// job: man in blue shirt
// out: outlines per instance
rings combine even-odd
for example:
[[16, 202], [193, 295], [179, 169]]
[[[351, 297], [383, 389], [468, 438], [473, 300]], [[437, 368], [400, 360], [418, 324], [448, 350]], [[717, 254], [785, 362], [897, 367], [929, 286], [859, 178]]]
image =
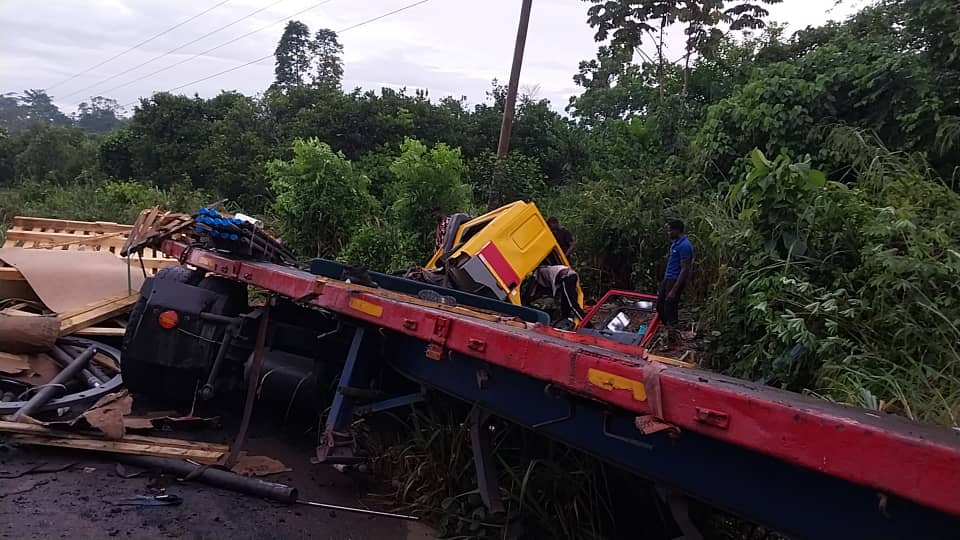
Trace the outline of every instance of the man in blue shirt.
[[675, 335], [674, 325], [678, 322], [680, 299], [692, 272], [694, 253], [692, 245], [684, 233], [685, 228], [683, 222], [679, 220], [671, 220], [668, 224], [668, 235], [672, 241], [670, 248], [665, 275], [658, 293], [657, 310], [661, 322], [668, 326], [668, 341], [675, 342]]

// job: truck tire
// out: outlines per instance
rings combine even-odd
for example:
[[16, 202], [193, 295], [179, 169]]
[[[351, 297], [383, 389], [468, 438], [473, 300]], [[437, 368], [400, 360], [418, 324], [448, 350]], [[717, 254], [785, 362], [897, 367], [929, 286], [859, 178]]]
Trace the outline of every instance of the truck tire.
[[[149, 388], [163, 378], [163, 374], [158, 373], [157, 367], [139, 362], [134, 358], [128, 358], [126, 353], [137, 331], [146, 309], [148, 297], [141, 295], [131, 312], [122, 342], [121, 369], [125, 386], [134, 391]], [[182, 266], [170, 266], [159, 270], [153, 279], [174, 281], [180, 283], [195, 285], [203, 279], [204, 272], [190, 269]]]

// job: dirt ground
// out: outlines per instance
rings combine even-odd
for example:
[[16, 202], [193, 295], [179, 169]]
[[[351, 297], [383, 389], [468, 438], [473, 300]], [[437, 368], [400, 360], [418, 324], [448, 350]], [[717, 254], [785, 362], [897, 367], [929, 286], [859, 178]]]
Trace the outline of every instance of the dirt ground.
[[[122, 538], [263, 539], [302, 538], [367, 540], [404, 539], [417, 540], [437, 537], [428, 524], [298, 505], [288, 506], [195, 483], [180, 482], [169, 476], [158, 478], [148, 472], [134, 478], [123, 478], [119, 473], [137, 472], [133, 466], [119, 472], [115, 463], [96, 455], [36, 447], [0, 446], [0, 538], [22, 539], [79, 538]], [[347, 506], [372, 507], [362, 497], [354, 480], [328, 466], [309, 464], [311, 453], [305, 438], [282, 432], [261, 414], [251, 429], [251, 435], [245, 448], [249, 453], [269, 456], [280, 460], [294, 470], [264, 478], [298, 487], [301, 499]], [[164, 492], [182, 497], [182, 505], [148, 507], [120, 506], [110, 503], [112, 499], [140, 495], [156, 495]], [[44, 469], [73, 464], [67, 471], [31, 474], [15, 478], [7, 478], [39, 464], [45, 464]], [[219, 430], [215, 439], [229, 439], [230, 430]], [[176, 433], [163, 433], [168, 437], [184, 436]], [[372, 508], [387, 511], [391, 508]], [[183, 438], [211, 438], [192, 436]]]

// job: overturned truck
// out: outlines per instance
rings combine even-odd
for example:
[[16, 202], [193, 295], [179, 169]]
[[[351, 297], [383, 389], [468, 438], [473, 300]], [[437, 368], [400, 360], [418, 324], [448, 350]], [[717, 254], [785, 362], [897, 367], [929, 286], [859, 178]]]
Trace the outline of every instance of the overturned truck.
[[[589, 453], [671, 492], [675, 519], [689, 538], [697, 534], [685, 511], [684, 498], [695, 499], [799, 538], [956, 538], [960, 527], [960, 434], [873, 411], [838, 405], [697, 369], [683, 363], [649, 354], [640, 339], [625, 339], [617, 333], [564, 331], [552, 327], [543, 312], [505, 300], [439, 287], [457, 302], [434, 302], [417, 294], [425, 284], [369, 271], [362, 284], [347, 277], [350, 269], [334, 261], [314, 260], [303, 269], [260, 251], [217, 245], [184, 230], [155, 232], [147, 223], [127, 249], [151, 244], [184, 265], [163, 270], [145, 284], [123, 342], [123, 373], [132, 390], [176, 400], [211, 399], [271, 371], [260, 392], [293, 396], [319, 411], [329, 409], [317, 455], [318, 461], [334, 464], [358, 463], [350, 427], [357, 417], [418, 403], [433, 389], [474, 405], [471, 429], [477, 480], [484, 503], [494, 512], [501, 508], [485, 424], [493, 414]], [[332, 403], [317, 403], [318, 388], [338, 380]], [[248, 297], [250, 287], [269, 293], [259, 304]]]

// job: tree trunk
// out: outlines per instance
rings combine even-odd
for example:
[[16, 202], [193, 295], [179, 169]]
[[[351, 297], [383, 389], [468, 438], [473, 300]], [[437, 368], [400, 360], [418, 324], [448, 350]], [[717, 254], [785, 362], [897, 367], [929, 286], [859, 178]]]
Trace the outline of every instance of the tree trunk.
[[17, 316], [0, 314], [0, 351], [12, 353], [30, 353], [47, 352], [52, 348], [60, 333], [60, 322], [57, 316]]

